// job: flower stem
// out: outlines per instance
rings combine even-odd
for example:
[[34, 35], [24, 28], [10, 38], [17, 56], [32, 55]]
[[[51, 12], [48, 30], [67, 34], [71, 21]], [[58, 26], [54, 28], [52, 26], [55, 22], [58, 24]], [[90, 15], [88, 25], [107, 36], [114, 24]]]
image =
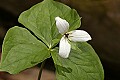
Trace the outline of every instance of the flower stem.
[[38, 77], [38, 80], [42, 79], [41, 78], [43, 68], [45, 64], [45, 60], [44, 60], [41, 65]]

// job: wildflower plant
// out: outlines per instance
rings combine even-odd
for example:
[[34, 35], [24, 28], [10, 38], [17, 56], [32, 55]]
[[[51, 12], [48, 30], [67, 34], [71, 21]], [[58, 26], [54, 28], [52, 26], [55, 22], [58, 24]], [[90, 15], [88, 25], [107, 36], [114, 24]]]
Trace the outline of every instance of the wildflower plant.
[[[9, 29], [4, 39], [2, 47], [2, 56], [0, 66], [0, 70], [3, 71], [9, 72], [11, 74], [16, 74], [26, 69], [34, 66], [38, 64], [38, 63], [42, 63], [42, 67], [44, 62], [47, 58], [48, 58], [52, 57], [56, 70], [56, 79], [59, 80], [103, 80], [104, 78], [104, 74], [102, 66], [100, 61], [97, 55], [94, 50], [86, 41], [91, 40], [91, 36], [85, 31], [81, 30], [75, 30], [80, 27], [81, 23], [81, 17], [78, 15], [77, 11], [63, 4], [53, 0], [44, 0], [44, 1], [35, 5], [28, 10], [27, 10], [20, 14], [18, 21], [26, 27], [24, 28], [16, 26], [15, 26]], [[55, 45], [59, 44], [59, 47]]]

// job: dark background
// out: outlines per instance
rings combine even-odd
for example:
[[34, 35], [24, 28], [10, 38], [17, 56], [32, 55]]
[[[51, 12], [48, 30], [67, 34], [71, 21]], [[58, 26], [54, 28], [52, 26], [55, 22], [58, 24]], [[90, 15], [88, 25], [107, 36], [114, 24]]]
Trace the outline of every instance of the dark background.
[[[81, 17], [82, 17], [82, 26], [79, 28], [86, 30], [92, 37], [92, 41], [89, 42], [93, 47], [97, 53], [101, 60], [105, 73], [105, 80], [120, 80], [119, 75], [120, 77], [120, 0], [55, 0], [66, 4], [72, 8], [76, 9]], [[21, 12], [22, 12], [27, 9], [28, 9], [35, 4], [43, 0], [0, 0], [0, 47], [1, 47], [3, 39], [5, 35], [7, 30], [12, 27], [16, 25], [22, 26], [23, 25], [19, 24], [17, 20]], [[50, 65], [52, 67], [54, 66], [51, 64], [50, 63], [53, 61], [50, 59], [51, 60], [47, 60], [49, 64], [47, 65], [46, 66]], [[5, 78], [4, 80], [6, 80]]]

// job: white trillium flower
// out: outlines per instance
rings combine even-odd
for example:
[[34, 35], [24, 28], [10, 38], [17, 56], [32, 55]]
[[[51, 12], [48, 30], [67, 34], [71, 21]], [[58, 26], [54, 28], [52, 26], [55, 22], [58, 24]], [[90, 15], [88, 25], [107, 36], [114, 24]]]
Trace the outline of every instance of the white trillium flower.
[[75, 30], [68, 32], [69, 27], [69, 23], [65, 20], [60, 18], [61, 17], [56, 17], [55, 19], [57, 28], [58, 28], [60, 34], [64, 35], [63, 36], [60, 41], [59, 48], [59, 55], [64, 58], [68, 58], [69, 56], [69, 55], [71, 48], [71, 44], [70, 46], [69, 41], [78, 42], [85, 42], [92, 39], [91, 38], [91, 37], [86, 31], [82, 30]]

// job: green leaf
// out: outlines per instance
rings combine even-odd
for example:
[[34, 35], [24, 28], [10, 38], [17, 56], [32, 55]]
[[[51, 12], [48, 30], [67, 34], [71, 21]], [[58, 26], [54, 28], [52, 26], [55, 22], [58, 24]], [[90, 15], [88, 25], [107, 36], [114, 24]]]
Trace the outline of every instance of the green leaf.
[[59, 34], [59, 33], [56, 27], [55, 22], [55, 17], [59, 16], [64, 19], [65, 19], [70, 23], [70, 27], [69, 31], [76, 29], [79, 27], [80, 27], [80, 18], [76, 11], [65, 5], [61, 3], [51, 0], [44, 0], [43, 2], [39, 3], [32, 7], [28, 10], [22, 13], [19, 18], [18, 21], [22, 24], [27, 28], [30, 30], [40, 39], [49, 47], [51, 47], [51, 45], [54, 45], [52, 41], [54, 39], [58, 38]]
[[[90, 45], [87, 43], [78, 43], [75, 45], [79, 48], [75, 49], [75, 48], [71, 50], [71, 51], [70, 55], [68, 59], [61, 58], [58, 54], [57, 52], [59, 51], [56, 49], [51, 53], [56, 67], [57, 80], [104, 80], [104, 74], [103, 70], [102, 65], [97, 55]], [[81, 50], [78, 50], [79, 49]]]
[[45, 60], [45, 59], [50, 57], [50, 51], [48, 51], [47, 47], [40, 41], [35, 38], [27, 29], [21, 28], [16, 26], [16, 27], [11, 28], [7, 33], [4, 40], [2, 48], [2, 57], [0, 69], [3, 71], [6, 71], [12, 74], [15, 74], [23, 70], [31, 67]]

